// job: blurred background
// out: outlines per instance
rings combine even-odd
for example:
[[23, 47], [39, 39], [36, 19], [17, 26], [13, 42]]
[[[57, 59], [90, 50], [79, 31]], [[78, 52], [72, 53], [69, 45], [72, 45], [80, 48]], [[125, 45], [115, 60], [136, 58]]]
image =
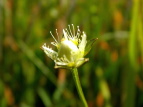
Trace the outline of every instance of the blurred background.
[[79, 68], [79, 74], [82, 87], [89, 106], [90, 107], [143, 107], [143, 0], [68, 0], [0, 0], [0, 107], [83, 107], [75, 86], [71, 72], [69, 70], [61, 69], [54, 69], [54, 62], [49, 58], [46, 55], [40, 48], [45, 42], [54, 49], [54, 48], [50, 43], [53, 39], [50, 33], [51, 30], [53, 34], [57, 39], [55, 28], [58, 29], [59, 36], [62, 36], [62, 29], [67, 28], [70, 23], [80, 27], [81, 31], [85, 31], [89, 40], [98, 37], [98, 39], [93, 46], [91, 51], [86, 57], [90, 59], [90, 61]]

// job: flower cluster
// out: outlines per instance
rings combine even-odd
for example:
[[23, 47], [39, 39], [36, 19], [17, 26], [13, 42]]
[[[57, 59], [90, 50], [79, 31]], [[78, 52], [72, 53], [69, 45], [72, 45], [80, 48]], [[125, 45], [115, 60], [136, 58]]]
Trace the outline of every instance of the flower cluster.
[[[55, 68], [73, 68], [78, 67], [84, 63], [88, 61], [88, 58], [84, 58], [85, 54], [85, 49], [87, 42], [86, 38], [86, 34], [85, 33], [80, 31], [79, 26], [77, 26], [77, 31], [75, 32], [74, 26], [72, 23], [71, 27], [69, 24], [69, 29], [63, 29], [63, 36], [61, 40], [61, 41], [55, 39], [55, 38], [51, 32], [50, 32], [52, 36], [55, 41], [50, 43], [55, 46], [56, 46], [57, 50], [57, 52], [52, 49], [48, 46], [47, 48], [46, 43], [42, 46], [42, 48], [49, 58], [50, 57], [53, 61], [54, 59], [55, 64]], [[71, 28], [72, 25], [72, 30]], [[58, 37], [58, 32], [57, 35]], [[56, 31], [57, 33], [57, 30]]]

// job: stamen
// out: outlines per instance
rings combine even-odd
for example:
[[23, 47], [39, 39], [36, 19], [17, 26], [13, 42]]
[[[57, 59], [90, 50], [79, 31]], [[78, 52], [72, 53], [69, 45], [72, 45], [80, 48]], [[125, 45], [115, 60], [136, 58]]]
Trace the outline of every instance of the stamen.
[[56, 28], [57, 38], [58, 36], [58, 41], [60, 41], [59, 38], [59, 36]]
[[[66, 32], [70, 38], [72, 38], [70, 34], [66, 28]], [[68, 39], [69, 39], [69, 38], [68, 37]]]
[[57, 46], [57, 43], [55, 42], [51, 42], [52, 45]]
[[63, 29], [64, 37], [65, 39], [69, 39], [68, 38], [67, 36], [68, 36], [67, 32]]
[[83, 33], [84, 34], [85, 34], [84, 30]]
[[81, 41], [81, 39], [78, 39], [79, 44]]
[[81, 33], [77, 33], [76, 37], [79, 38], [80, 34]]
[[55, 41], [58, 43], [54, 36], [53, 35], [51, 31], [50, 32], [50, 33]]
[[72, 38], [73, 36], [73, 35], [71, 31], [70, 25], [67, 26], [69, 26], [69, 30], [71, 35]]
[[43, 47], [46, 47], [46, 43], [44, 43]]
[[79, 38], [81, 32], [80, 31], [79, 26], [77, 26], [77, 30], [78, 28], [77, 32], [76, 37]]
[[75, 32], [74, 25], [72, 23], [73, 29], [74, 36], [75, 36]]

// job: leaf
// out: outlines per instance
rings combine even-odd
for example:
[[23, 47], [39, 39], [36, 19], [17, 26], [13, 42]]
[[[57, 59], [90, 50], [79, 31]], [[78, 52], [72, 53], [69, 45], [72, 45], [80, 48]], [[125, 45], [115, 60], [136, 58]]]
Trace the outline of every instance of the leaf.
[[87, 42], [87, 44], [85, 48], [85, 52], [84, 56], [88, 54], [96, 40], [98, 40], [98, 38], [94, 38], [96, 39], [91, 39], [91, 40]]
[[40, 87], [38, 89], [38, 94], [46, 107], [50, 107], [49, 106], [51, 107], [52, 104], [51, 99], [49, 96], [49, 95], [46, 91], [46, 90]]

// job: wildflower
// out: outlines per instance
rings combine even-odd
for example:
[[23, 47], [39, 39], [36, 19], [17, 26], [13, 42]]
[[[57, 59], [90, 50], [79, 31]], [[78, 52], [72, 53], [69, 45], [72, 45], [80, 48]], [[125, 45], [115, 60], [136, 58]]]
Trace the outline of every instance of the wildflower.
[[[95, 42], [92, 42], [96, 40], [91, 41], [87, 47], [88, 47], [87, 51], [85, 51], [87, 43], [86, 36], [86, 34], [85, 33], [80, 31], [79, 26], [77, 26], [77, 32], [75, 32], [74, 26], [72, 23], [72, 31], [69, 24], [69, 29], [63, 29], [63, 36], [61, 40], [61, 41], [55, 39], [55, 38], [51, 32], [50, 32], [52, 36], [55, 41], [50, 43], [55, 46], [56, 46], [57, 50], [57, 52], [50, 48], [46, 46], [46, 42], [42, 47], [42, 48], [49, 58], [50, 57], [53, 61], [54, 59], [55, 64], [55, 68], [73, 68], [78, 67], [84, 63], [88, 61], [88, 58], [84, 58], [84, 57], [88, 52], [91, 48], [91, 45]], [[58, 35], [57, 31], [56, 29], [57, 37]]]

